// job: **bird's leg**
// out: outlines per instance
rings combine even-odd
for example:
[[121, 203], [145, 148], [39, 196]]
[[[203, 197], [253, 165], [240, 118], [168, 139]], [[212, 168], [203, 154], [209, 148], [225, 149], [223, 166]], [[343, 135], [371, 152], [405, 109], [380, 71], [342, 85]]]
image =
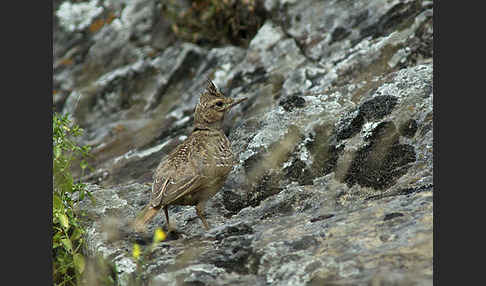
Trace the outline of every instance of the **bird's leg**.
[[169, 222], [168, 210], [168, 206], [164, 206], [164, 209], [163, 207], [165, 215], [167, 224], [167, 232], [169, 233], [173, 231], [174, 230], [171, 226]]
[[209, 226], [204, 215], [204, 202], [200, 201], [196, 206], [196, 212], [199, 218], [201, 219], [204, 226], [207, 232], [209, 230]]

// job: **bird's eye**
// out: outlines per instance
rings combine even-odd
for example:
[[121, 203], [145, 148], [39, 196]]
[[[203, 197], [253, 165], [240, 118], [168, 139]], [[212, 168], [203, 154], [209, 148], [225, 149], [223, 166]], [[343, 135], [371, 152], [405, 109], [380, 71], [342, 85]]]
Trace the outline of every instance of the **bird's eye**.
[[222, 107], [223, 106], [223, 102], [222, 101], [218, 101], [218, 103], [217, 101], [215, 105], [219, 107]]

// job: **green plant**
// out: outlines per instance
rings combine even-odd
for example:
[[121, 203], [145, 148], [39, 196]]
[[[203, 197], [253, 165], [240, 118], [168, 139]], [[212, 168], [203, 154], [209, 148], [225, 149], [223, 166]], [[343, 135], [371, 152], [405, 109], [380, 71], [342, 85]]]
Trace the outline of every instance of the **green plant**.
[[[52, 244], [53, 254], [53, 279], [54, 285], [75, 285], [79, 284], [81, 275], [85, 268], [85, 259], [81, 252], [84, 231], [74, 210], [74, 205], [76, 201], [84, 199], [85, 195], [92, 196], [85, 190], [85, 184], [79, 182], [75, 182], [70, 169], [74, 159], [79, 156], [82, 158], [86, 156], [90, 150], [89, 146], [78, 146], [73, 140], [73, 138], [81, 135], [83, 130], [71, 122], [68, 115], [61, 115], [54, 112], [53, 119], [53, 240]], [[86, 161], [82, 160], [80, 165], [83, 171], [87, 168]]]

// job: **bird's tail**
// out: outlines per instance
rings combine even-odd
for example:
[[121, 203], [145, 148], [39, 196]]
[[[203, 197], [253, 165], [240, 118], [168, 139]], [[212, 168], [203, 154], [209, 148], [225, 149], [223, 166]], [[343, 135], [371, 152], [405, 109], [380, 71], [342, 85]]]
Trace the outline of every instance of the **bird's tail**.
[[149, 205], [144, 208], [136, 218], [133, 223], [132, 225], [135, 231], [140, 232], [141, 232], [145, 231], [145, 227], [148, 222], [157, 214], [160, 209], [160, 207], [156, 208], [153, 208], [153, 207]]

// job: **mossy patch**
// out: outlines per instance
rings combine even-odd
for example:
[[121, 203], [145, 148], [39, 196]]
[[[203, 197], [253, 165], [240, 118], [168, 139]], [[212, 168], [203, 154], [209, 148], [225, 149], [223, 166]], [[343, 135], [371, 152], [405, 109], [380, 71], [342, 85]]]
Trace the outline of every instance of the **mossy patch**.
[[377, 121], [383, 118], [391, 113], [396, 105], [398, 100], [396, 97], [388, 95], [378, 95], [360, 105], [358, 110], [350, 112], [350, 116], [343, 118], [338, 129], [337, 136], [338, 141], [346, 139], [351, 137], [359, 132], [366, 121]]
[[384, 190], [395, 184], [396, 180], [400, 177], [404, 175], [411, 166], [409, 163], [415, 162], [416, 158], [416, 154], [413, 146], [406, 144], [399, 144], [399, 134], [393, 122], [382, 122], [374, 129], [372, 134], [366, 139], [370, 141], [369, 144], [357, 151], [344, 179], [348, 186], [350, 187], [357, 183], [363, 187], [370, 187], [379, 190]]
[[400, 125], [399, 130], [400, 134], [405, 137], [410, 138], [414, 137], [415, 134], [418, 128], [417, 120], [411, 119], [407, 120], [407, 121]]
[[294, 110], [296, 108], [301, 108], [305, 106], [305, 100], [304, 98], [297, 95], [293, 95], [283, 99], [279, 102], [279, 105], [283, 107], [287, 112]]

